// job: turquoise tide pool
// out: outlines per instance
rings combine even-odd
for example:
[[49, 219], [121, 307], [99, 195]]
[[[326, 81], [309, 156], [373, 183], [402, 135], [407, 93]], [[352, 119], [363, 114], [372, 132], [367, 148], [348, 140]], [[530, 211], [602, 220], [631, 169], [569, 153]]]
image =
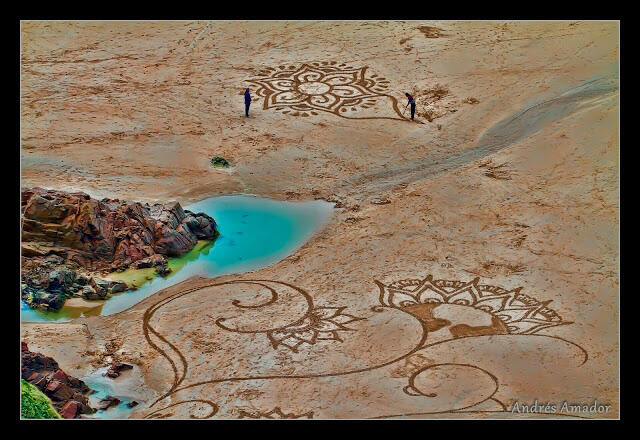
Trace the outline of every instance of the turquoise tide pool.
[[204, 212], [216, 220], [221, 235], [212, 243], [201, 242], [191, 251], [181, 257], [170, 259], [169, 265], [173, 272], [165, 277], [156, 276], [152, 269], [130, 270], [112, 276], [113, 279], [120, 279], [137, 284], [138, 290], [124, 292], [94, 306], [85, 304], [81, 307], [65, 307], [55, 312], [44, 312], [31, 309], [23, 303], [21, 310], [21, 321], [66, 321], [83, 316], [98, 315], [110, 315], [129, 308], [157, 291], [196, 275], [209, 277], [253, 271], [278, 262], [292, 253], [306, 242], [330, 217], [333, 204], [320, 200], [305, 202], [289, 202], [246, 196], [223, 196], [203, 200], [184, 208], [194, 212]]

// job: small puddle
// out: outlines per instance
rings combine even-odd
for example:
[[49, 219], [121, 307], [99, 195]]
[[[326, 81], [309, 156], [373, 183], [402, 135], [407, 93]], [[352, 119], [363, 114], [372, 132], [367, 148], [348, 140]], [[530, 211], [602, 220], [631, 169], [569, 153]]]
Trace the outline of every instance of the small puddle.
[[84, 316], [110, 315], [125, 310], [158, 291], [196, 275], [210, 278], [228, 274], [237, 274], [256, 270], [278, 262], [292, 253], [310, 239], [315, 232], [324, 225], [331, 215], [333, 204], [320, 200], [304, 202], [289, 202], [246, 196], [223, 196], [203, 200], [184, 208], [194, 212], [204, 212], [216, 220], [221, 235], [213, 242], [199, 242], [194, 249], [180, 257], [169, 259], [169, 266], [173, 272], [164, 277], [156, 275], [153, 268], [123, 271], [111, 274], [110, 278], [134, 284], [139, 288], [115, 295], [106, 301], [85, 301], [73, 298], [59, 310], [47, 312], [31, 309], [23, 301], [21, 309], [22, 322], [67, 321]]
[[144, 400], [131, 391], [141, 384], [141, 379], [136, 379], [139, 372], [135, 365], [133, 369], [122, 372], [120, 377], [113, 379], [102, 375], [110, 368], [107, 366], [98, 369], [82, 379], [95, 393], [89, 395], [89, 405], [94, 408], [100, 407], [100, 400], [110, 396], [117, 397], [120, 401], [117, 405], [104, 410], [98, 410], [90, 417], [105, 419], [121, 419], [128, 418], [130, 413], [134, 409], [127, 407], [129, 403], [135, 401], [142, 405]]

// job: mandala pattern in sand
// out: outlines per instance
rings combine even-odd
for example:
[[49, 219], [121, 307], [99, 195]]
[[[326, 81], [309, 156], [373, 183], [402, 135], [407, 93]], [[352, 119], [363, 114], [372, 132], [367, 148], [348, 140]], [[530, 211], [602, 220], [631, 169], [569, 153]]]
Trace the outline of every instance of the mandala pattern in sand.
[[[306, 117], [324, 112], [328, 112], [341, 117], [356, 119], [384, 119], [407, 120], [399, 109], [397, 99], [386, 93], [389, 86], [388, 80], [375, 74], [367, 74], [368, 67], [355, 68], [347, 65], [324, 61], [294, 66], [280, 66], [276, 68], [267, 68], [260, 72], [260, 77], [247, 80], [248, 82], [257, 86], [256, 95], [264, 99], [263, 109], [273, 109], [292, 116]], [[378, 109], [371, 109], [378, 106], [385, 106]]]

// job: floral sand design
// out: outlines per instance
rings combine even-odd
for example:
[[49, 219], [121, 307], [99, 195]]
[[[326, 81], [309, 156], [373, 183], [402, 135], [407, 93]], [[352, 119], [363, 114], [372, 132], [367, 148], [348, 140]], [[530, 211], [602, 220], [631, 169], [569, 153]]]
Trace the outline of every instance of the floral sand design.
[[399, 108], [396, 98], [387, 93], [390, 84], [388, 80], [373, 73], [369, 74], [367, 66], [357, 68], [335, 62], [321, 62], [305, 63], [297, 67], [293, 65], [274, 68], [269, 67], [260, 72], [260, 77], [247, 80], [248, 82], [257, 86], [256, 95], [264, 98], [263, 109], [273, 109], [292, 116], [306, 117], [324, 112], [328, 112], [341, 117], [351, 119], [379, 119], [406, 120]]

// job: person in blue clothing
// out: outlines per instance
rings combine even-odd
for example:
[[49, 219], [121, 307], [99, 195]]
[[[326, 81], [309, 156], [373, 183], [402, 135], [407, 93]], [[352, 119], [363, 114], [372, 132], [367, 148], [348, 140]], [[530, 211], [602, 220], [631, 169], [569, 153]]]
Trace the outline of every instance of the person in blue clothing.
[[405, 93], [405, 94], [408, 99], [408, 102], [406, 107], [405, 105], [405, 109], [410, 103], [411, 107], [411, 119], [414, 120], [415, 111], [416, 105], [414, 98], [409, 93]]
[[249, 117], [249, 109], [251, 101], [251, 98], [249, 88], [247, 88], [244, 93], [245, 105], [245, 116], [248, 117]]

